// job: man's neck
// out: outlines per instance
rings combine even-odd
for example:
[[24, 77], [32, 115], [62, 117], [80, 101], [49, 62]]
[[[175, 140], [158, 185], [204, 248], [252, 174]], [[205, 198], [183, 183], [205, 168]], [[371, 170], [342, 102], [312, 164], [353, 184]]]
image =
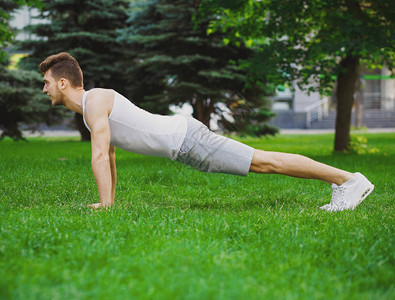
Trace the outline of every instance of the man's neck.
[[77, 88], [79, 89], [74, 89], [69, 91], [68, 93], [64, 95], [65, 99], [64, 103], [66, 108], [70, 110], [78, 113], [81, 114], [83, 113], [82, 103], [82, 99], [85, 92], [86, 91], [82, 88]]

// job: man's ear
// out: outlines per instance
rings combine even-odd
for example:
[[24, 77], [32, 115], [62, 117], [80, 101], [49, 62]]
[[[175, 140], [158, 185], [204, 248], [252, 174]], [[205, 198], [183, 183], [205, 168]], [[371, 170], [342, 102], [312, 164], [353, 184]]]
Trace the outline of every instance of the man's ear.
[[61, 78], [58, 82], [58, 88], [61, 90], [63, 90], [68, 86], [69, 82], [67, 79], [63, 78]]

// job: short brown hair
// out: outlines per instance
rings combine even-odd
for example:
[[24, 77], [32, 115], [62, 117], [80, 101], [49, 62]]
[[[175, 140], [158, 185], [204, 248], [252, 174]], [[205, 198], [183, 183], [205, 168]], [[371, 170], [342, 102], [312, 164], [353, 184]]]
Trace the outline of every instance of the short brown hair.
[[69, 54], [65, 52], [60, 52], [62, 53], [55, 54], [48, 57], [43, 61], [41, 63], [39, 67], [41, 73], [44, 74], [49, 70], [51, 70], [51, 75], [57, 80], [64, 78], [68, 79], [73, 87], [83, 87], [83, 74], [81, 69], [76, 59]]

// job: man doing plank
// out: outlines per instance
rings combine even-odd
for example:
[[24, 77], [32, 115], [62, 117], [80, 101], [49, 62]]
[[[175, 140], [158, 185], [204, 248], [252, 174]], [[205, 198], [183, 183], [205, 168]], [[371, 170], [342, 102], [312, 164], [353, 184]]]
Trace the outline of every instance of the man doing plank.
[[84, 91], [82, 71], [77, 61], [67, 53], [63, 52], [48, 57], [40, 65], [44, 83], [43, 92], [48, 95], [54, 106], [63, 105], [67, 108], [82, 115], [86, 126], [91, 131], [92, 169], [97, 185], [100, 202], [89, 205], [94, 208], [111, 206], [114, 202], [117, 177], [115, 157], [115, 147], [145, 155], [161, 156], [190, 165], [198, 170], [206, 172], [217, 172], [245, 176], [250, 172], [266, 174], [281, 174], [295, 177], [320, 180], [332, 184], [332, 201], [320, 208], [330, 211], [339, 211], [353, 209], [363, 201], [373, 190], [374, 186], [360, 172], [355, 174], [320, 163], [301, 155], [265, 151], [253, 148], [231, 139], [215, 134], [200, 122], [190, 117], [176, 116], [163, 116], [150, 113], [139, 108], [114, 90], [96, 88], [89, 91]]

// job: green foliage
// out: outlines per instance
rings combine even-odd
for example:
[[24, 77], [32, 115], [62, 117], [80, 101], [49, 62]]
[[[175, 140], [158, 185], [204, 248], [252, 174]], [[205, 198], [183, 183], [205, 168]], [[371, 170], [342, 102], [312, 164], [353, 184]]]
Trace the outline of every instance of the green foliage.
[[51, 103], [45, 95], [41, 91], [42, 81], [42, 77], [38, 72], [18, 70], [9, 70], [4, 65], [0, 65], [0, 121], [1, 139], [7, 136], [17, 139], [22, 139], [21, 125], [30, 125], [26, 128], [35, 129], [38, 124], [44, 122], [48, 125], [56, 124], [60, 120], [64, 113], [58, 109], [51, 108]]
[[180, 105], [184, 103], [192, 104], [194, 117], [208, 125], [211, 113], [219, 111], [217, 103], [228, 103], [231, 96], [238, 98], [230, 100], [247, 100], [251, 106], [262, 107], [266, 104], [265, 96], [268, 92], [263, 85], [248, 85], [247, 74], [235, 61], [252, 57], [253, 51], [246, 47], [240, 39], [237, 45], [233, 44], [223, 45], [224, 34], [219, 32], [207, 35], [207, 28], [210, 18], [205, 18], [198, 26], [191, 20], [197, 17], [198, 9], [198, 2], [191, 0], [172, 1], [168, 0], [160, 0], [147, 3], [143, 9], [131, 11], [128, 22], [129, 28], [120, 31], [120, 39], [129, 45], [129, 54], [134, 63], [126, 71], [127, 77], [130, 81], [129, 88], [134, 102], [151, 111], [162, 113], [167, 113], [169, 104]]
[[278, 133], [280, 133], [279, 132], [278, 128], [266, 124], [267, 121], [276, 115], [266, 110], [260, 110], [258, 109], [257, 111], [252, 113], [249, 117], [249, 119], [247, 123], [246, 128], [245, 134], [258, 137], [265, 135], [274, 135]]
[[[223, 112], [218, 112], [219, 108], [215, 111], [218, 115], [224, 116], [219, 121], [220, 128], [227, 133], [235, 132], [241, 136], [252, 136], [259, 137], [265, 135], [276, 135], [279, 131], [276, 127], [265, 124], [275, 115], [264, 107], [256, 107], [250, 106], [248, 102], [244, 99], [232, 102], [228, 100], [227, 107], [231, 112], [227, 115], [223, 114]], [[229, 120], [229, 114], [233, 119]]]
[[14, 33], [12, 29], [9, 25], [10, 13], [19, 7], [19, 6], [26, 5], [32, 6], [40, 8], [42, 6], [42, 2], [39, 0], [2, 0], [0, 7], [0, 63], [6, 61], [7, 57], [6, 53], [3, 48], [9, 46], [12, 41], [14, 37]]
[[[202, 12], [215, 11], [218, 17], [211, 21], [211, 30], [227, 30], [229, 40], [242, 38], [246, 41], [250, 41], [261, 49], [257, 54], [258, 58], [251, 65], [252, 69], [261, 68], [261, 76], [269, 76], [280, 81], [297, 81], [302, 88], [309, 90], [319, 89], [325, 93], [331, 93], [333, 89], [333, 76], [341, 71], [340, 60], [347, 56], [358, 57], [369, 65], [387, 65], [390, 70], [394, 69], [395, 55], [395, 26], [394, 22], [395, 8], [394, 2], [390, 0], [376, 1], [340, 0], [332, 0], [328, 1], [316, 0], [306, 2], [302, 0], [269, 1], [240, 1], [230, 4], [226, 1], [219, 2], [208, 0], [202, 2], [201, 8]], [[312, 81], [318, 83], [315, 87], [311, 85]]]
[[33, 72], [7, 69], [8, 59], [7, 55], [3, 48], [10, 45], [13, 40], [14, 34], [12, 30], [9, 26], [10, 13], [22, 5], [27, 5], [41, 8], [42, 2], [38, 0], [5, 0], [1, 1], [0, 14], [0, 116], [0, 121], [1, 139], [8, 136], [14, 139], [22, 139], [22, 134], [20, 128], [23, 124], [26, 128], [35, 129], [39, 123], [44, 122], [49, 125], [56, 123], [62, 114], [59, 111], [51, 109], [50, 103], [44, 96], [41, 91], [42, 78], [37, 72]]
[[13, 2], [15, 1], [3, 1], [1, 6], [0, 7], [0, 62], [4, 61], [7, 57], [5, 51], [2, 49], [6, 46], [12, 41], [13, 34], [11, 29], [9, 26], [10, 12], [16, 8], [18, 6]]
[[83, 206], [97, 201], [96, 187], [90, 168], [90, 144], [65, 139], [30, 139], [28, 144], [3, 140], [0, 144], [0, 182], [2, 189], [0, 201], [0, 298], [7, 299], [249, 299], [394, 299], [395, 205], [393, 171], [395, 160], [395, 134], [386, 134], [367, 134], [371, 145], [381, 149], [380, 153], [365, 155], [333, 155], [329, 146], [333, 144], [333, 135], [286, 136], [264, 139], [251, 138], [240, 140], [252, 146], [271, 151], [294, 152], [310, 156], [323, 162], [352, 171], [362, 171], [375, 185], [375, 191], [353, 211], [331, 213], [320, 210], [319, 206], [330, 201], [330, 186], [325, 183], [282, 176], [249, 174], [246, 178], [220, 174], [205, 174], [163, 158], [145, 157], [117, 150], [118, 176], [116, 206], [108, 211], [91, 211]]
[[348, 153], [359, 154], [374, 154], [380, 152], [380, 150], [379, 149], [374, 147], [372, 148], [368, 146], [368, 141], [366, 136], [356, 135], [351, 135], [350, 145], [349, 146], [345, 152]]

